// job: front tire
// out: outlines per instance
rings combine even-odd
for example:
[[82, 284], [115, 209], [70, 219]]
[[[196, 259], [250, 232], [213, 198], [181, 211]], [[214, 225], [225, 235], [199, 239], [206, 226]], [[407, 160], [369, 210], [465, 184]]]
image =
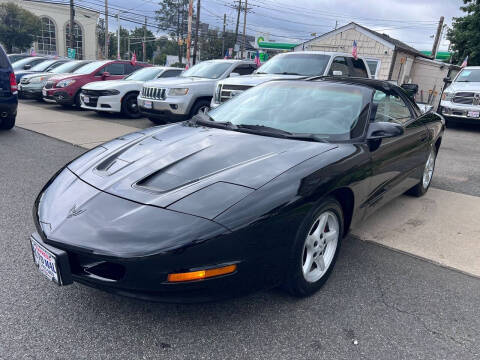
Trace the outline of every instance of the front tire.
[[13, 128], [15, 124], [16, 118], [16, 116], [14, 115], [8, 115], [8, 116], [4, 118], [0, 118], [0, 129], [3, 130], [9, 130]]
[[134, 93], [130, 93], [123, 97], [121, 105], [121, 112], [129, 118], [134, 119], [141, 117], [141, 114], [138, 107], [137, 101], [137, 97], [138, 95]]
[[289, 268], [286, 283], [286, 289], [293, 295], [299, 297], [305, 297], [311, 295], [320, 289], [328, 279], [336, 262], [338, 255], [344, 231], [344, 221], [343, 212], [341, 206], [335, 198], [327, 198], [320, 202], [310, 214], [306, 218], [302, 224], [297, 234], [293, 251], [289, 264]]
[[423, 196], [428, 190], [430, 186], [433, 177], [435, 166], [437, 152], [435, 146], [432, 146], [429, 155], [425, 164], [423, 172], [421, 181], [414, 187], [407, 191], [407, 194], [417, 197]]
[[164, 125], [168, 123], [165, 119], [152, 117], [148, 117], [148, 119], [152, 122], [157, 125]]
[[192, 117], [198, 114], [201, 114], [209, 111], [210, 109], [210, 100], [202, 99], [201, 100], [197, 100], [197, 101], [193, 106], [190, 113], [190, 117]]

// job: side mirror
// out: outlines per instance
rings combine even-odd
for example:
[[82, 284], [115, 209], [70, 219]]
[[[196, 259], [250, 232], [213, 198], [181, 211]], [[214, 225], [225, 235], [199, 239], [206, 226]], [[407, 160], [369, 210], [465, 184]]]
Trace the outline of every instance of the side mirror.
[[26, 70], [28, 70], [32, 68], [32, 65], [30, 64], [26, 64], [23, 69]]
[[445, 77], [443, 80], [443, 82], [447, 84], [452, 82], [451, 78], [449, 77]]
[[101, 76], [102, 76], [102, 80], [104, 80], [109, 77], [111, 76], [109, 72], [103, 72]]
[[233, 73], [230, 73], [229, 77], [235, 77], [240, 76], [240, 74], [235, 72], [231, 72]]
[[333, 71], [333, 76], [342, 76], [343, 74], [343, 72], [338, 70], [334, 70], [336, 71]]
[[414, 99], [416, 94], [418, 93], [419, 86], [417, 85], [419, 84], [404, 84], [400, 87], [407, 93], [410, 98]]
[[404, 128], [399, 124], [388, 122], [374, 122], [369, 124], [367, 135], [367, 140], [373, 140], [385, 138], [390, 138], [400, 136], [404, 134]]

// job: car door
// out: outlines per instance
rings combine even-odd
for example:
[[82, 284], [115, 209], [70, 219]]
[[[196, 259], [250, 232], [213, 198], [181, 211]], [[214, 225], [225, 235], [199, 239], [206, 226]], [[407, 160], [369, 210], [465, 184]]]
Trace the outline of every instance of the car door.
[[402, 125], [405, 134], [396, 137], [370, 141], [371, 168], [372, 174], [370, 182], [370, 192], [368, 202], [369, 214], [390, 200], [403, 193], [415, 185], [420, 181], [424, 166], [428, 153], [428, 132], [426, 128], [417, 118], [417, 113], [409, 106], [407, 101], [396, 91], [385, 91], [376, 90], [373, 97], [370, 122], [394, 122]]

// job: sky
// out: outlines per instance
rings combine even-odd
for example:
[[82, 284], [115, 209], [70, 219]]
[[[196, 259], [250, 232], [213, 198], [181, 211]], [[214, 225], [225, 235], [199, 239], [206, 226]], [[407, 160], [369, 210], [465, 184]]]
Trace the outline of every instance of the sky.
[[[451, 27], [453, 17], [464, 16], [459, 7], [463, 4], [462, 0], [340, 0], [333, 1], [320, 0], [247, 0], [250, 11], [247, 16], [247, 33], [252, 36], [261, 33], [270, 34], [270, 39], [280, 42], [300, 43], [312, 38], [312, 33], [317, 36], [353, 21], [402, 41], [419, 50], [431, 50], [440, 17], [444, 16], [446, 25]], [[114, 15], [121, 10], [122, 25], [131, 28], [140, 25], [127, 21], [127, 18], [143, 22], [146, 15], [150, 30], [158, 32], [154, 25], [155, 11], [158, 7], [158, 0], [109, 0], [110, 14]], [[233, 8], [235, 0], [201, 0], [201, 21], [209, 23], [211, 28], [223, 28], [223, 14], [227, 14], [227, 29], [234, 29], [236, 21], [236, 9]], [[75, 0], [76, 4], [94, 8], [102, 8], [103, 0]], [[440, 45], [440, 51], [448, 49], [448, 42], [444, 35]], [[115, 30], [117, 25], [115, 19], [110, 18], [110, 29]], [[239, 31], [243, 30], [243, 15], [242, 13]]]

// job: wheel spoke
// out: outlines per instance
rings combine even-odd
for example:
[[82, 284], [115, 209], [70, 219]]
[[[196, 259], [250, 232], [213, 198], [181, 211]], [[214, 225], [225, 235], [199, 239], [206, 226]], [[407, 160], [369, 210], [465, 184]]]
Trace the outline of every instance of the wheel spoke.
[[337, 231], [335, 230], [328, 231], [330, 232], [324, 234], [324, 238], [326, 241], [328, 243], [337, 239], [338, 235]]
[[310, 272], [313, 262], [313, 257], [311, 253], [311, 252], [308, 251], [308, 249], [303, 250], [307, 252], [307, 255], [305, 261], [303, 265], [303, 270], [304, 274], [308, 274]]
[[325, 265], [324, 258], [323, 256], [319, 256], [315, 259], [314, 263], [315, 262], [318, 268], [322, 271], [326, 270], [325, 269]]
[[318, 233], [318, 238], [320, 238], [320, 235], [323, 234], [324, 234], [326, 224], [328, 219], [328, 215], [324, 213], [320, 219], [319, 224], [315, 232], [316, 233]]

